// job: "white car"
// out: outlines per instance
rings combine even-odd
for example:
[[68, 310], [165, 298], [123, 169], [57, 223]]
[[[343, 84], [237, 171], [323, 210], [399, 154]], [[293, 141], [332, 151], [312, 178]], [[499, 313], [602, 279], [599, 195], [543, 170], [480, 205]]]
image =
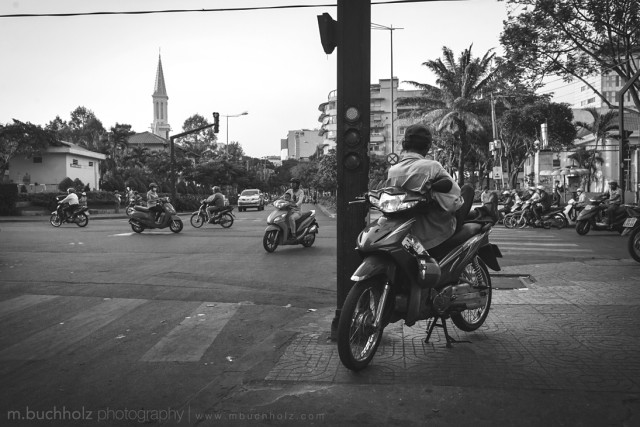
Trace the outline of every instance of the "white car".
[[245, 211], [249, 207], [253, 207], [258, 209], [256, 210], [264, 210], [264, 198], [263, 194], [260, 190], [256, 189], [245, 189], [240, 195], [238, 199], [238, 211]]

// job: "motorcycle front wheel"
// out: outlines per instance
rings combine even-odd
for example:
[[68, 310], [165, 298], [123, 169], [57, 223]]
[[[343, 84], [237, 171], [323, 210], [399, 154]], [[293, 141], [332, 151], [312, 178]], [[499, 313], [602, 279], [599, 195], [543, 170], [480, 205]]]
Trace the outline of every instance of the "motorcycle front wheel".
[[226, 213], [221, 216], [219, 223], [223, 228], [229, 228], [233, 225], [234, 219], [232, 215], [228, 213]]
[[630, 235], [628, 241], [628, 251], [631, 256], [635, 261], [640, 262], [640, 228], [636, 228]]
[[78, 226], [79, 227], [84, 227], [88, 225], [89, 220], [88, 216], [84, 213], [79, 213], [81, 214], [78, 214], [76, 219], [76, 223]]
[[464, 310], [460, 313], [455, 313], [451, 315], [452, 322], [461, 330], [468, 332], [474, 331], [480, 327], [485, 321], [488, 315], [490, 309], [492, 297], [492, 286], [490, 276], [487, 267], [480, 258], [477, 256], [467, 264], [461, 274], [459, 279], [471, 283], [474, 288], [480, 289], [480, 293], [484, 292], [483, 301], [483, 305], [478, 308]]
[[60, 217], [57, 213], [53, 213], [50, 217], [50, 222], [52, 226], [56, 227], [60, 227], [62, 223], [62, 219]]
[[169, 227], [171, 231], [175, 233], [179, 233], [183, 228], [183, 222], [180, 220], [172, 220]]
[[589, 221], [585, 220], [581, 220], [576, 222], [576, 232], [580, 235], [585, 235], [590, 231], [591, 225]]
[[279, 234], [277, 230], [270, 230], [265, 233], [263, 240], [263, 246], [266, 251], [270, 253], [274, 252], [278, 245], [278, 234]]
[[138, 223], [131, 223], [131, 227], [134, 232], [138, 233], [142, 233], [144, 229], [144, 227]]
[[136, 210], [132, 207], [127, 207], [126, 210], [126, 215], [130, 217], [132, 216], [135, 211]]
[[206, 217], [198, 212], [194, 213], [193, 213], [190, 219], [190, 222], [193, 227], [198, 228], [202, 227], [206, 221]]
[[376, 330], [373, 325], [378, 310], [385, 309], [379, 305], [384, 286], [381, 278], [376, 277], [356, 283], [349, 292], [341, 310], [337, 332], [338, 337], [337, 343], [340, 360], [345, 367], [353, 371], [358, 371], [363, 369], [371, 362], [380, 343], [384, 328], [381, 324]]

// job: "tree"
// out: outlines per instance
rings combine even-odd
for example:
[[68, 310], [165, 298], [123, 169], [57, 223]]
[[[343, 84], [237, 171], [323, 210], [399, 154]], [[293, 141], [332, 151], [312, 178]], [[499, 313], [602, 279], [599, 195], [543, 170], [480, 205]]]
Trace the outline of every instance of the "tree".
[[[185, 148], [198, 156], [209, 158], [213, 157], [217, 150], [216, 142], [218, 138], [211, 127], [192, 134], [187, 135], [181, 138], [180, 139]], [[198, 114], [195, 114], [184, 121], [183, 127], [183, 131], [188, 131], [209, 125], [209, 122], [202, 116]]]
[[[578, 79], [595, 92], [607, 105], [612, 106], [610, 100], [597, 88], [590, 83], [587, 77], [605, 70], [619, 76], [623, 82], [628, 81], [638, 69], [637, 50], [640, 45], [640, 3], [636, 0], [605, 0], [589, 1], [567, 0], [505, 0], [512, 7], [501, 35], [501, 41], [509, 61], [517, 65], [533, 84], [539, 85], [542, 78], [548, 75], [558, 75], [566, 81]], [[636, 109], [640, 109], [640, 100], [638, 96], [639, 85], [637, 81], [630, 91]]]
[[24, 123], [18, 120], [13, 119], [14, 124], [0, 125], [0, 180], [4, 177], [9, 166], [9, 162], [17, 155], [25, 155], [29, 157], [44, 151], [51, 145], [59, 145], [53, 132], [45, 130], [41, 127], [28, 122]]
[[337, 170], [336, 149], [331, 149], [319, 160], [318, 169], [314, 185], [318, 188], [327, 191], [335, 191], [337, 188]]
[[490, 86], [497, 73], [496, 69], [491, 69], [491, 62], [495, 56], [490, 49], [482, 58], [474, 58], [471, 52], [472, 46], [462, 52], [456, 60], [452, 50], [444, 46], [442, 50], [444, 56], [440, 59], [428, 61], [422, 64], [426, 66], [437, 76], [437, 87], [414, 82], [409, 83], [423, 90], [423, 98], [407, 98], [399, 102], [399, 105], [417, 103], [423, 107], [425, 111], [422, 115], [421, 120], [430, 125], [438, 132], [444, 131], [453, 135], [456, 146], [458, 169], [458, 185], [464, 184], [465, 153], [469, 150], [468, 134], [485, 130], [477, 113], [473, 111], [473, 105]]
[[602, 163], [596, 160], [598, 145], [601, 141], [604, 143], [606, 139], [610, 136], [612, 131], [617, 130], [619, 126], [617, 121], [618, 113], [616, 110], [609, 110], [604, 114], [600, 114], [597, 109], [592, 107], [585, 110], [591, 114], [593, 121], [589, 123], [580, 121], [576, 122], [576, 126], [586, 130], [592, 134], [595, 143], [594, 147], [591, 151], [591, 156], [588, 164], [589, 172], [587, 181], [588, 191], [591, 191], [592, 172], [596, 170], [596, 163]]
[[100, 147], [100, 141], [102, 137], [106, 132], [100, 120], [98, 120], [93, 112], [85, 107], [81, 106], [71, 112], [71, 119], [68, 123], [64, 133], [64, 136], [69, 138], [69, 142], [82, 146], [93, 151], [99, 151]]

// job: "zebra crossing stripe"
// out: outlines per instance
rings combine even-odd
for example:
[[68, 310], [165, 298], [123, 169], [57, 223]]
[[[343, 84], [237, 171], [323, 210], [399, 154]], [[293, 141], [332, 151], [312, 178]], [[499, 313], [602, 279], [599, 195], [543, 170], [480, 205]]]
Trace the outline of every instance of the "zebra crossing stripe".
[[71, 346], [77, 342], [90, 335], [119, 317], [131, 311], [146, 301], [142, 299], [110, 299], [88, 309], [60, 323], [45, 329], [12, 346], [0, 351], [0, 360], [4, 361], [11, 360], [41, 360], [49, 358], [62, 350]]
[[238, 309], [238, 304], [206, 302], [200, 305], [191, 315], [187, 317], [164, 337], [139, 360], [146, 362], [192, 362], [199, 361], [205, 352], [211, 345], [217, 336]]
[[0, 301], [0, 318], [8, 316], [14, 313], [41, 303], [52, 300], [60, 297], [53, 295], [23, 295], [8, 300]]

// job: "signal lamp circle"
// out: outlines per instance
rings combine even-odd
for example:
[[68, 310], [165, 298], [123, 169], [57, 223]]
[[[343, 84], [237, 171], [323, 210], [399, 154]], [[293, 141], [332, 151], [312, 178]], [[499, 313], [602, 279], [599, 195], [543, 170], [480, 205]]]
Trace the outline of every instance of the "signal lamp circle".
[[361, 162], [360, 156], [356, 153], [348, 153], [345, 157], [343, 161], [343, 163], [344, 167], [348, 170], [354, 170], [356, 169], [360, 166]]
[[360, 111], [355, 107], [350, 107], [346, 110], [345, 114], [345, 118], [349, 121], [353, 122], [359, 119], [360, 117]]
[[355, 147], [361, 142], [360, 133], [357, 129], [349, 129], [345, 132], [344, 136], [344, 140], [347, 145], [351, 147]]

